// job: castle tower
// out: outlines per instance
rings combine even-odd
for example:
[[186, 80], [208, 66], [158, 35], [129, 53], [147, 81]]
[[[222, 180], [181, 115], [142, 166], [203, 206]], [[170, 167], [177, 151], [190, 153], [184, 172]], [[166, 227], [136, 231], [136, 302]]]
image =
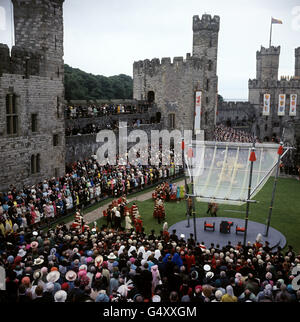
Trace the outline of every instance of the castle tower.
[[200, 58], [205, 56], [216, 61], [217, 59], [218, 37], [220, 22], [220, 17], [218, 16], [211, 17], [211, 15], [204, 14], [201, 19], [197, 16], [193, 16], [193, 55]]
[[205, 139], [213, 140], [213, 130], [216, 123], [216, 104], [218, 87], [217, 66], [218, 44], [218, 37], [220, 25], [220, 17], [218, 16], [211, 17], [211, 15], [204, 14], [200, 20], [199, 16], [193, 16], [193, 56], [204, 60], [203, 68], [204, 70], [204, 77], [200, 83], [198, 89], [202, 90], [202, 110], [201, 129], [204, 130]]
[[64, 69], [63, 64], [63, 4], [64, 0], [12, 0], [14, 7], [15, 44], [20, 47], [40, 52], [44, 54], [44, 61], [41, 67], [41, 73], [52, 78], [62, 78]]
[[34, 184], [43, 179], [62, 176], [65, 172], [65, 128], [62, 103], [64, 98], [64, 89], [63, 78], [64, 74], [63, 57], [63, 0], [12, 0], [14, 11], [15, 44], [10, 51], [7, 45], [0, 44], [0, 152], [0, 162], [1, 166], [0, 181], [0, 191], [5, 190], [12, 184], [18, 187], [28, 184]]
[[161, 59], [156, 59], [134, 62], [133, 67], [133, 97], [136, 99], [149, 100], [149, 97], [153, 97], [153, 101], [161, 114], [164, 127], [169, 129], [190, 130], [194, 129], [196, 95], [196, 91], [201, 91], [201, 135], [204, 134], [204, 139], [209, 140], [213, 139], [214, 126], [216, 123], [216, 104], [217, 98], [218, 78], [216, 73], [217, 69], [217, 57], [218, 35], [220, 20], [219, 16], [203, 15], [201, 19], [197, 16], [193, 16], [193, 54], [187, 53], [185, 57], [174, 57], [173, 62], [170, 57], [165, 57]]
[[280, 46], [276, 47], [272, 46], [270, 48], [266, 48], [262, 47], [260, 51], [257, 51], [256, 56], [257, 63], [256, 72], [256, 79], [261, 80], [278, 80], [279, 59], [280, 51]]
[[300, 47], [299, 47], [295, 49], [295, 75], [296, 77], [300, 77]]

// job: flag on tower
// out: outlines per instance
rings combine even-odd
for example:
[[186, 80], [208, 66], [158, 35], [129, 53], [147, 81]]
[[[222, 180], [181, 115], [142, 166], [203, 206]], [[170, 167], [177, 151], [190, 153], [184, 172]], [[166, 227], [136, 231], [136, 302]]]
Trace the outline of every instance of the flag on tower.
[[283, 24], [282, 20], [276, 19], [272, 17], [272, 24]]
[[273, 18], [272, 16], [271, 18], [270, 33], [269, 47], [271, 48], [272, 31], [272, 25], [275, 24], [283, 24], [283, 22], [281, 20]]

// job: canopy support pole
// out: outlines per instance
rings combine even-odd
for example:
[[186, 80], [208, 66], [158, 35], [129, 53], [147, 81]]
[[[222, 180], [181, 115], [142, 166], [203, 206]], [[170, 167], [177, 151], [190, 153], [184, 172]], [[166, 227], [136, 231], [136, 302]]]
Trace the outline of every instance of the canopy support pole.
[[[244, 236], [244, 240], [243, 245], [246, 246], [247, 233], [248, 225], [248, 221], [250, 204], [249, 199], [250, 201], [251, 194], [251, 190], [252, 178], [253, 170], [254, 160], [251, 159], [251, 157], [250, 157], [251, 161], [250, 166], [249, 183], [248, 188], [248, 195], [246, 209], [245, 228]], [[255, 150], [255, 140], [253, 143], [252, 152], [256, 151]], [[251, 154], [249, 155], [251, 156]]]

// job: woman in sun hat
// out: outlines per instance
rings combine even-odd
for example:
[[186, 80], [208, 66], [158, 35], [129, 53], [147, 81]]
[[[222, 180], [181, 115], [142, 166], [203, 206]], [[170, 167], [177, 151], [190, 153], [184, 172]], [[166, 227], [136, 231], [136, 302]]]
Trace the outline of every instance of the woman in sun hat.
[[103, 256], [99, 255], [95, 258], [95, 265], [96, 267], [100, 267], [102, 265], [103, 261]]
[[68, 283], [70, 286], [71, 289], [73, 286], [73, 282], [76, 280], [77, 276], [76, 272], [72, 270], [70, 270], [65, 274], [65, 278]]
[[67, 298], [67, 292], [63, 290], [60, 290], [56, 292], [54, 296], [55, 303], [56, 302], [65, 302]]
[[38, 247], [38, 242], [37, 241], [33, 241], [33, 243], [32, 241], [30, 245], [32, 249], [37, 249]]
[[59, 280], [60, 276], [60, 274], [58, 270], [52, 270], [48, 273], [47, 277], [47, 281], [53, 283], [57, 282]]
[[44, 259], [43, 259], [39, 257], [35, 259], [33, 265], [34, 266], [39, 266], [43, 264], [44, 263]]
[[117, 258], [113, 252], [112, 251], [109, 255], [108, 257], [107, 255], [108, 263], [108, 268], [111, 272], [114, 263]]

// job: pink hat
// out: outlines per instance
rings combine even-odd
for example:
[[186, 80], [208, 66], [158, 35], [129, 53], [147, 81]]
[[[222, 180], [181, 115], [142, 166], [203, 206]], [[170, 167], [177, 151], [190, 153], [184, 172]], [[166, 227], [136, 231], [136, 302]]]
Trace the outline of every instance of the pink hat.
[[98, 279], [101, 277], [101, 273], [99, 271], [97, 274], [96, 272], [95, 278]]
[[86, 262], [89, 263], [94, 260], [93, 259], [92, 257], [88, 257], [87, 259], [86, 257]]
[[195, 290], [200, 289], [201, 292], [202, 290], [202, 286], [201, 285], [197, 285], [196, 287], [195, 285]]
[[133, 257], [132, 257], [129, 259], [132, 264], [135, 262], [135, 258]]
[[30, 244], [31, 248], [36, 249], [38, 246], [38, 242], [34, 241]]
[[80, 270], [78, 273], [78, 277], [81, 277], [86, 276], [87, 272], [84, 270]]
[[46, 267], [42, 267], [41, 269], [41, 273], [44, 274], [48, 273], [48, 268]]

